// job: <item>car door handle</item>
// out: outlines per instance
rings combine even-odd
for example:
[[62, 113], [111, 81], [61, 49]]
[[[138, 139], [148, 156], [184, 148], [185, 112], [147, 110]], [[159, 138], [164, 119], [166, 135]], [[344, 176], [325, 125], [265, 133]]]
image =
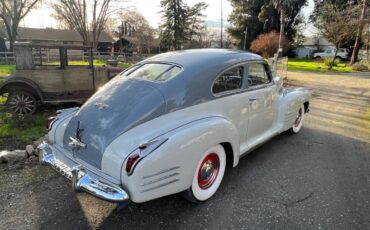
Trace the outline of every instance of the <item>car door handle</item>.
[[253, 98], [249, 98], [249, 101], [252, 102], [254, 101], [263, 99], [263, 97], [255, 97]]

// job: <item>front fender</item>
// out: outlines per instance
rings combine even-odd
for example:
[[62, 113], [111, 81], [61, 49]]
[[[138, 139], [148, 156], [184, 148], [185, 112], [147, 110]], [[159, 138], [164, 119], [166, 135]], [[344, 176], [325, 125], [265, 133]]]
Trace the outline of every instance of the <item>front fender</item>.
[[158, 137], [158, 139], [169, 138], [166, 142], [138, 163], [132, 176], [127, 176], [124, 170], [126, 162], [124, 162], [121, 180], [123, 185], [129, 192], [131, 199], [135, 202], [142, 202], [183, 191], [190, 187], [195, 173], [198, 162], [208, 149], [215, 145], [226, 142], [231, 144], [233, 151], [234, 166], [238, 163], [239, 157], [239, 135], [235, 126], [229, 121], [222, 117], [211, 117], [195, 121], [178, 128]]

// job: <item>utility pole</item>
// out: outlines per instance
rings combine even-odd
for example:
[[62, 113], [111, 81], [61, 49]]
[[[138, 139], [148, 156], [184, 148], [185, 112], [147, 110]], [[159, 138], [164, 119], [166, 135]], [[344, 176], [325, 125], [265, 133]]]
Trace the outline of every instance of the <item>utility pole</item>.
[[288, 0], [281, 0], [276, 2], [276, 7], [279, 12], [280, 10], [280, 30], [279, 43], [277, 52], [274, 57], [274, 60], [273, 71], [276, 71], [278, 58], [281, 57], [282, 57], [283, 50], [282, 46], [282, 42], [284, 34], [285, 24], [285, 6], [288, 5]]
[[269, 20], [267, 18], [264, 23], [263, 30], [264, 33], [268, 32], [267, 31], [267, 24]]
[[124, 23], [122, 19], [121, 23], [121, 27], [119, 29], [119, 53], [121, 53], [123, 45], [123, 39], [122, 39], [124, 31]]
[[223, 48], [223, 4], [222, 0], [221, 1], [221, 35], [220, 48]]
[[248, 29], [247, 25], [244, 32], [244, 46], [243, 47], [245, 51], [246, 49], [246, 43], [248, 32], [247, 28]]
[[283, 38], [285, 31], [284, 33], [285, 27], [285, 10], [283, 4], [281, 4], [280, 7], [280, 12], [281, 16], [280, 21], [281, 21], [280, 30], [279, 42], [278, 53], [278, 57], [282, 57], [283, 48], [282, 47], [282, 42]]

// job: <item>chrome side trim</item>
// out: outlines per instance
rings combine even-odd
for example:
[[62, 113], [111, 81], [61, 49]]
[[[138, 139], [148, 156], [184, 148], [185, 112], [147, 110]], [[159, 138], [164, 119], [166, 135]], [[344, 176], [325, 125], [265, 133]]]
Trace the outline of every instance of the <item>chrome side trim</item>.
[[44, 142], [38, 146], [37, 150], [39, 154], [39, 160], [41, 164], [51, 166], [55, 170], [60, 173], [64, 176], [72, 181], [72, 186], [73, 190], [78, 191], [84, 191], [104, 200], [112, 202], [129, 202], [129, 197], [128, 193], [119, 187], [115, 185], [104, 182], [93, 178], [88, 175], [80, 165], [72, 168], [57, 159], [53, 153], [50, 145]]
[[162, 170], [156, 173], [148, 175], [142, 177], [142, 179], [145, 179], [159, 175], [173, 170], [181, 168], [178, 166], [176, 166], [171, 168], [163, 170]]
[[175, 173], [161, 177], [160, 178], [149, 181], [142, 184], [141, 186], [145, 186], [150, 185], [163, 180], [179, 175], [178, 171], [177, 173], [176, 171]]
[[142, 190], [141, 191], [142, 193], [150, 191], [166, 186], [175, 182], [179, 181], [179, 179], [176, 179], [172, 180], [168, 182], [161, 184], [157, 185], [157, 186]]

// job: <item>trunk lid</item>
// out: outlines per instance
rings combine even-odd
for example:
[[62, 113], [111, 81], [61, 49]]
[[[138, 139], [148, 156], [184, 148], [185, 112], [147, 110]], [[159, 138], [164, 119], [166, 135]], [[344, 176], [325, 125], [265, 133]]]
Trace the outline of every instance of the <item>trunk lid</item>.
[[[107, 146], [116, 138], [123, 133], [138, 125], [162, 115], [165, 111], [165, 101], [160, 91], [148, 83], [141, 80], [118, 77], [110, 82], [90, 98], [71, 119], [66, 128], [63, 139], [63, 147], [73, 152], [73, 157], [77, 158], [101, 170], [101, 165], [103, 154]], [[70, 137], [78, 140], [86, 145], [86, 148], [77, 148], [72, 149], [69, 145]]]

